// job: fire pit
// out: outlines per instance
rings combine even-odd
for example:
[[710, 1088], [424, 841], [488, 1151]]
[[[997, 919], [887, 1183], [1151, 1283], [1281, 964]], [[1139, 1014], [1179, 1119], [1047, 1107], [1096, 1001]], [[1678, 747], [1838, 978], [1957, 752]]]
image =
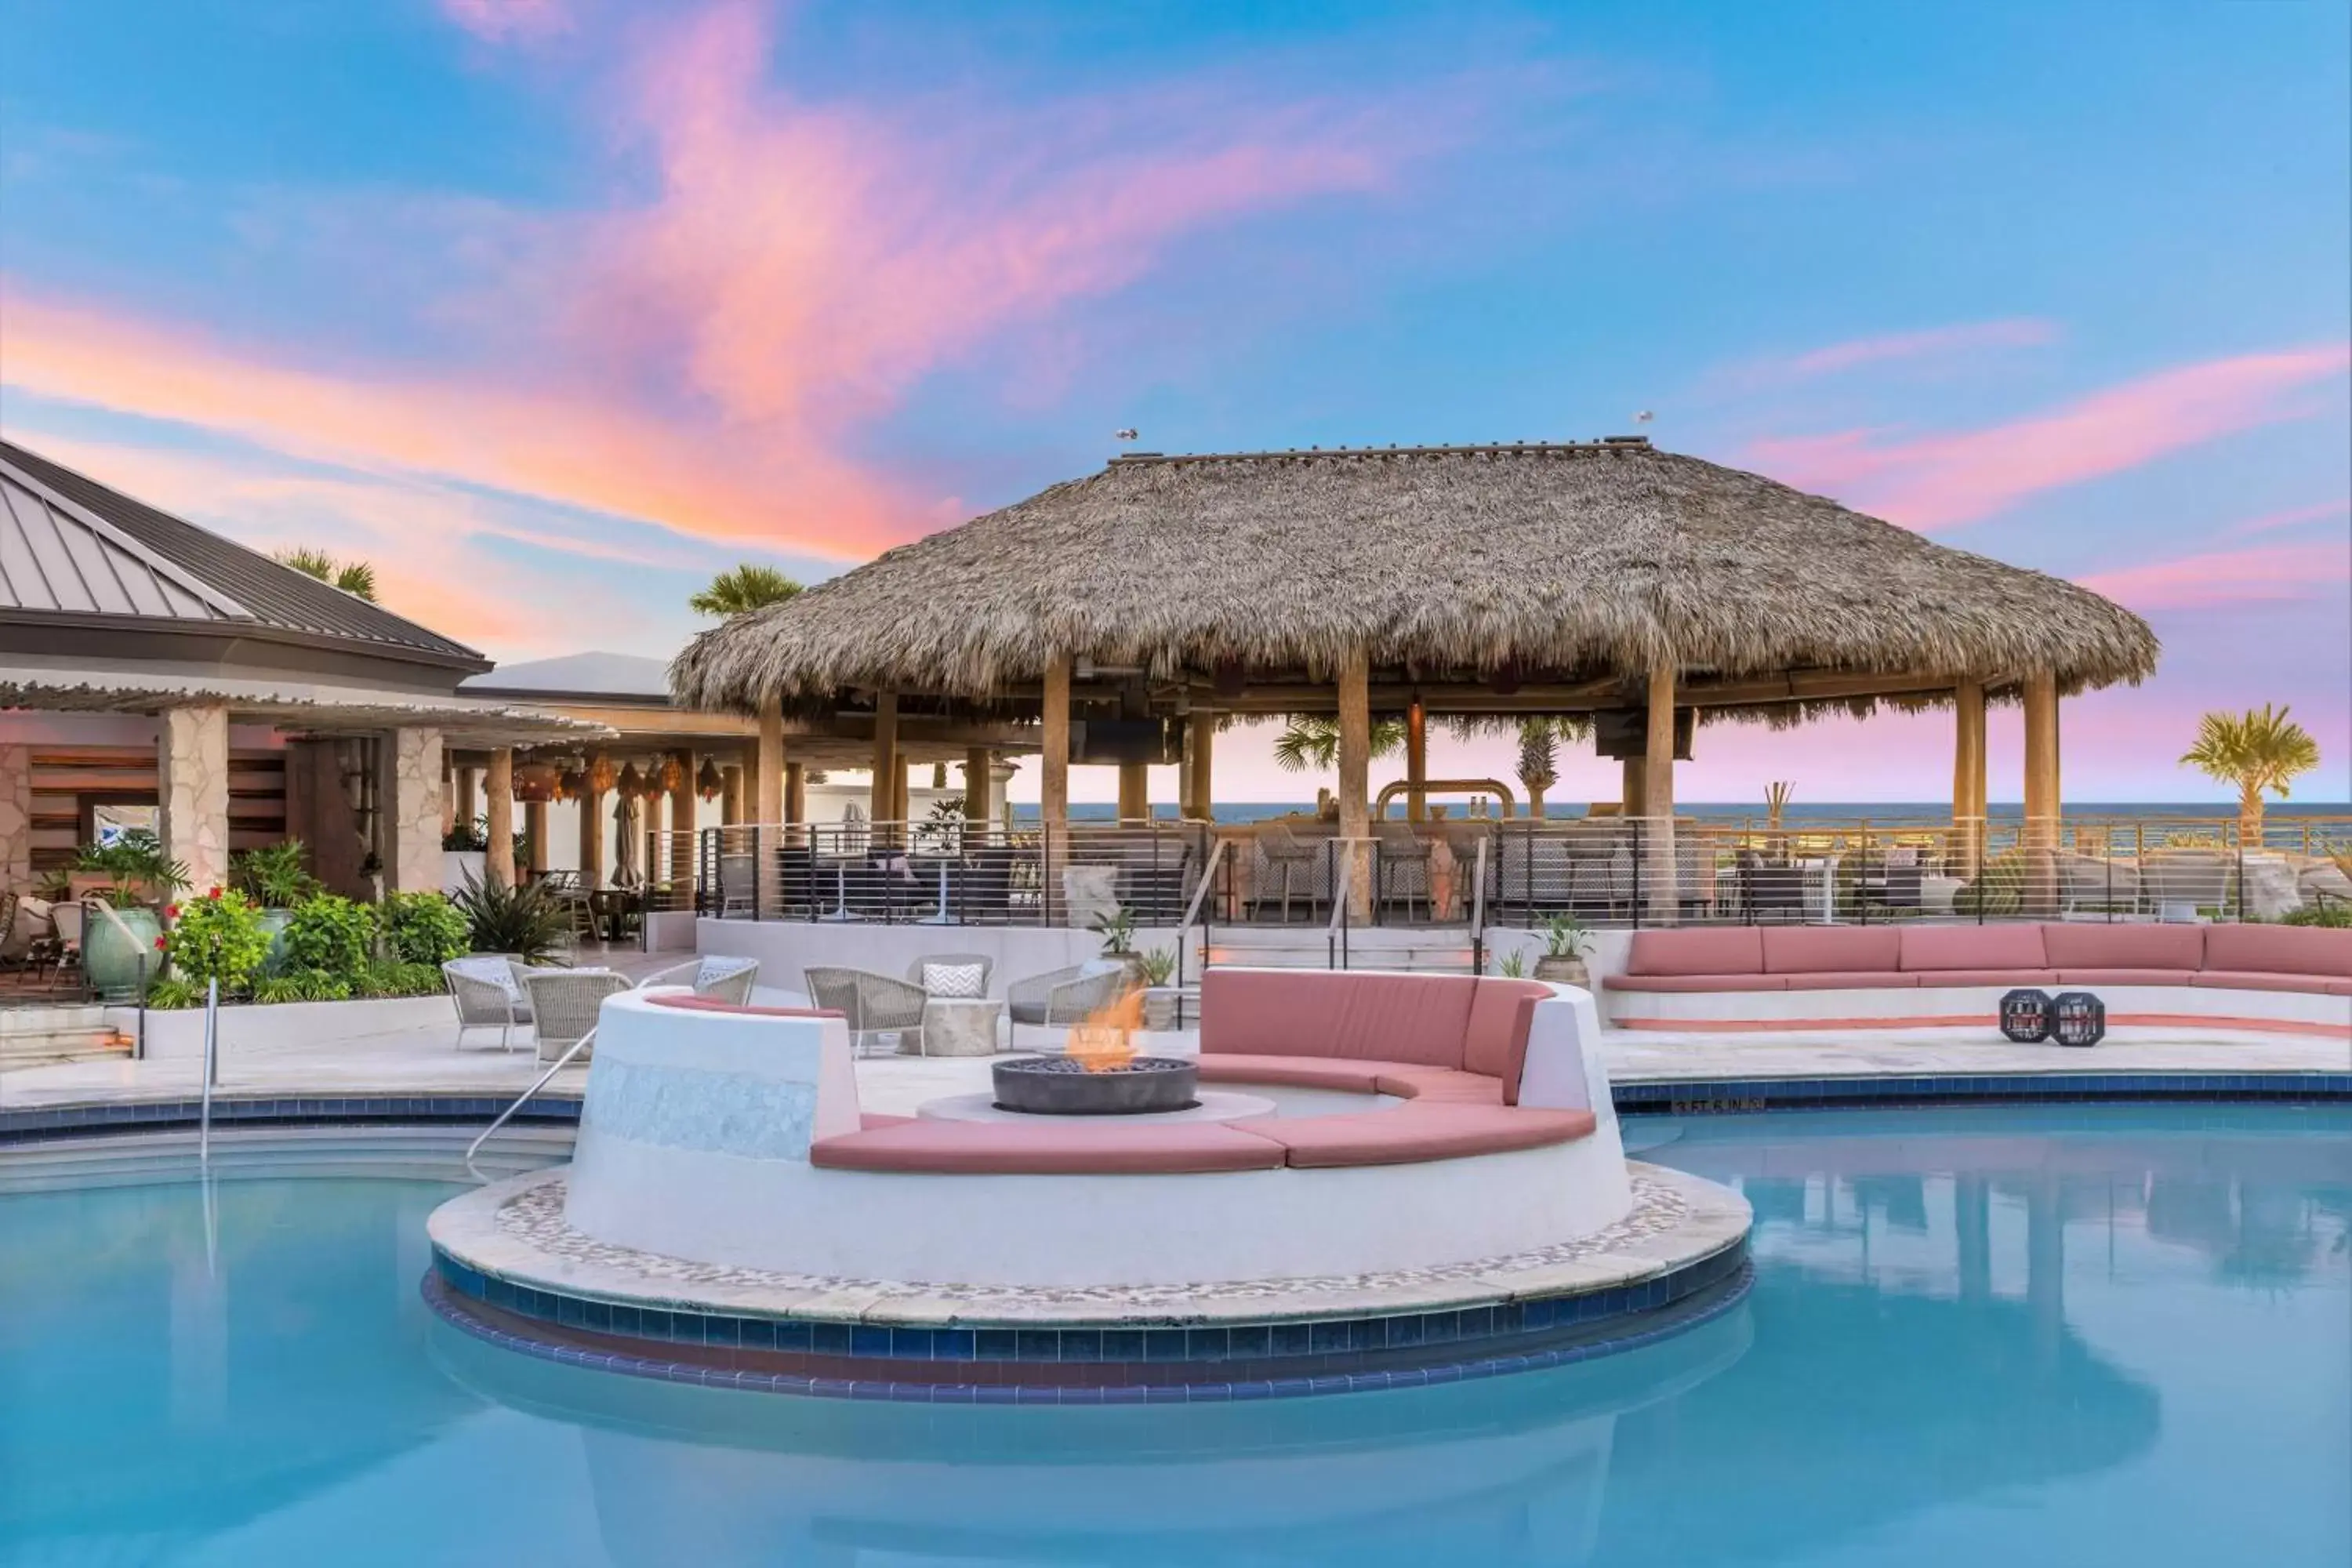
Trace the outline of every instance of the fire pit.
[[994, 1104], [1003, 1110], [1048, 1115], [1132, 1115], [1184, 1110], [1196, 1106], [1197, 1064], [1188, 1060], [1136, 1057], [1118, 1063], [1095, 1063], [1066, 1058], [1025, 1057], [993, 1065]]

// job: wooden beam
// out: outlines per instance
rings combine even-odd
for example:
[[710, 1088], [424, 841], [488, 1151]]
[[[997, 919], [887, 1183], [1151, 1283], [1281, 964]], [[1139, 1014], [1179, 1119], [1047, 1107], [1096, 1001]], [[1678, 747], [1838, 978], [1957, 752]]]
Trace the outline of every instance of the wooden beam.
[[1340, 838], [1354, 842], [1346, 892], [1352, 920], [1368, 922], [1371, 913], [1371, 884], [1370, 860], [1363, 841], [1370, 837], [1370, 714], [1368, 657], [1361, 648], [1348, 653], [1341, 665], [1337, 688], [1339, 723], [1338, 771]]
[[1652, 669], [1648, 682], [1643, 787], [1643, 832], [1647, 841], [1646, 895], [1652, 917], [1662, 924], [1674, 923], [1679, 912], [1674, 816], [1675, 803], [1674, 773], [1676, 691], [1676, 669], [1672, 660], [1660, 660]]
[[1213, 821], [1213, 759], [1217, 718], [1216, 713], [1195, 709], [1188, 724], [1186, 765], [1190, 782], [1189, 813], [1195, 820]]
[[1627, 817], [1638, 817], [1645, 815], [1646, 803], [1645, 774], [1645, 757], [1630, 756], [1621, 760], [1621, 815]]
[[524, 803], [524, 829], [529, 868], [535, 876], [550, 869], [551, 851], [549, 830], [549, 806], [543, 800]]
[[513, 847], [513, 813], [512, 750], [501, 747], [490, 751], [485, 783], [488, 836], [485, 872], [488, 880], [513, 886], [517, 879]]
[[669, 793], [670, 863], [667, 873], [674, 885], [682, 886], [692, 880], [697, 869], [696, 838], [698, 799], [694, 790], [698, 759], [692, 749], [681, 749], [674, 754], [682, 773], [679, 783]]
[[893, 775], [903, 775], [903, 766], [898, 756], [897, 731], [897, 693], [887, 691], [877, 694], [872, 733], [871, 766], [872, 781], [869, 796], [869, 819], [877, 824], [898, 820], [898, 787]]
[[1041, 820], [1044, 831], [1046, 877], [1043, 892], [1048, 923], [1058, 922], [1063, 906], [1060, 880], [1067, 840], [1069, 751], [1070, 747], [1070, 662], [1066, 656], [1050, 661], [1045, 672], [1042, 700], [1041, 747]]
[[785, 820], [784, 797], [786, 756], [780, 700], [772, 696], [763, 701], [760, 716], [755, 766], [757, 798], [755, 820], [761, 824], [777, 824]]
[[992, 798], [994, 754], [984, 746], [968, 750], [963, 766], [965, 780], [965, 816], [967, 822], [977, 826], [989, 824], [994, 817], [994, 802]]
[[1976, 876], [1985, 842], [1984, 826], [1987, 800], [1986, 725], [1985, 692], [1981, 682], [1964, 679], [1955, 687], [1955, 737], [1953, 799], [1955, 859], [1963, 879]]
[[1141, 822], [1150, 820], [1149, 765], [1139, 763], [1124, 763], [1118, 766], [1118, 816], [1122, 822]]
[[2049, 919], [2056, 914], [2057, 892], [2055, 856], [2061, 826], [2060, 737], [2058, 700], [2054, 674], [2035, 672], [2025, 677], [2022, 689], [2024, 728], [2024, 845], [2027, 851], [2025, 914]]

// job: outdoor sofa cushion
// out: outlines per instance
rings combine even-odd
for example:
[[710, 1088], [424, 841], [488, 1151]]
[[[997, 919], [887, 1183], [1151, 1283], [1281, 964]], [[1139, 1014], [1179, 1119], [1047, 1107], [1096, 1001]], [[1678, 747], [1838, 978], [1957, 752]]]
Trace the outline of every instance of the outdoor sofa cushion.
[[1419, 1070], [1444, 1071], [1440, 1068], [1419, 1069], [1412, 1063], [1222, 1052], [1213, 1055], [1204, 1054], [1198, 1059], [1197, 1079], [1202, 1083], [1252, 1083], [1370, 1094], [1381, 1092], [1378, 1086], [1381, 1074]]
[[2047, 963], [2058, 969], [2193, 971], [2204, 966], [2204, 933], [2198, 926], [2144, 923], [2058, 922], [2042, 928]]
[[1916, 988], [1927, 978], [1919, 973], [1883, 970], [1822, 971], [1783, 975], [1788, 991], [1804, 991], [1836, 989], [1866, 989]]
[[2208, 970], [2319, 975], [2334, 978], [2352, 978], [2352, 929], [2305, 928], [2253, 923], [2211, 925], [2204, 928], [2203, 968]]
[[1233, 1125], [1286, 1151], [1286, 1163], [1295, 1168], [1320, 1168], [1410, 1163], [1471, 1156], [1548, 1146], [1591, 1135], [1596, 1122], [1591, 1111], [1518, 1109], [1465, 1103], [1425, 1101], [1391, 1110], [1294, 1119], [1262, 1118]]
[[2036, 987], [2047, 989], [2059, 984], [2058, 972], [2044, 968], [1997, 968], [1993, 969], [1927, 971], [1920, 972], [1916, 977], [1922, 988], [1952, 987]]
[[907, 1122], [818, 1140], [810, 1148], [810, 1164], [829, 1169], [934, 1174], [1067, 1174], [1207, 1173], [1276, 1169], [1285, 1163], [1282, 1146], [1223, 1122], [1179, 1122], [1126, 1126], [1058, 1122], [1052, 1125], [917, 1119]]
[[1626, 973], [1638, 976], [1754, 974], [1764, 970], [1763, 947], [1759, 927], [1737, 926], [1674, 931], [1644, 931], [1635, 932], [1630, 949]]
[[1468, 976], [1351, 974], [1342, 972], [1258, 971], [1211, 968], [1202, 977], [1201, 1045], [1202, 1055], [1234, 1053], [1392, 1061], [1458, 1068], [1462, 1066], [1474, 993], [1479, 982]]
[[1759, 928], [1765, 973], [1808, 975], [1900, 971], [1900, 932], [1895, 927], [1883, 926], [1797, 926]]
[[[2044, 971], [2050, 968], [2041, 925], [2017, 924], [1937, 926], [1905, 926], [1900, 929], [1901, 967], [1907, 971]], [[1964, 981], [1939, 976], [1929, 984], [2001, 984], [2000, 980]]]
[[2196, 972], [2189, 970], [2122, 969], [2062, 969], [2057, 972], [2057, 984], [2066, 986], [2123, 986], [2126, 985], [2182, 986], [2190, 984]]
[[1497, 1078], [1476, 1072], [1423, 1068], [1409, 1068], [1379, 1073], [1375, 1083], [1381, 1093], [1404, 1099], [1437, 1102], [1465, 1102], [1489, 1105], [1509, 1103], [1505, 1098], [1504, 1084]]
[[2327, 995], [2337, 982], [2328, 975], [2268, 972], [2208, 970], [2198, 972], [2189, 984], [2198, 988], [2233, 989]]
[[1601, 983], [1603, 990], [1659, 993], [1771, 992], [1788, 989], [1790, 976], [1748, 973], [1726, 974], [1623, 974], [1605, 976]]
[[1480, 978], [1475, 982], [1461, 1066], [1465, 1071], [1500, 1080], [1503, 1103], [1517, 1104], [1536, 1006], [1555, 995], [1550, 987], [1539, 982], [1502, 978]]

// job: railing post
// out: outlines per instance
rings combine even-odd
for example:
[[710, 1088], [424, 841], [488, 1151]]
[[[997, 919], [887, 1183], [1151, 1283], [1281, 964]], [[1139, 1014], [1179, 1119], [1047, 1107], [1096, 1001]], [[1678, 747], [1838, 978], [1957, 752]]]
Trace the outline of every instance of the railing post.
[[1643, 868], [1647, 854], [1645, 837], [1646, 819], [1639, 816], [1631, 819], [1633, 827], [1632, 864], [1633, 871], [1632, 922], [1635, 930], [1642, 929], [1645, 900], [1643, 890]]

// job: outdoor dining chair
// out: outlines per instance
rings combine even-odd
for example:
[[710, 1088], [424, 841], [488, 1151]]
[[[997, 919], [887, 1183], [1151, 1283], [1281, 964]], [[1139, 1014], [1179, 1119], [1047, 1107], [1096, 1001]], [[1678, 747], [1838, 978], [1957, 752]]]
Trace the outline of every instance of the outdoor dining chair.
[[820, 966], [804, 970], [805, 987], [814, 1008], [842, 1013], [847, 1023], [854, 1055], [881, 1037], [892, 1037], [901, 1048], [910, 1036], [920, 1050], [926, 995], [921, 986], [887, 975], [845, 967]]
[[510, 1049], [513, 1027], [532, 1024], [532, 1014], [528, 995], [514, 973], [508, 954], [475, 954], [446, 962], [440, 966], [458, 1018], [455, 1048], [463, 1049], [467, 1031], [478, 1027], [497, 1027], [500, 1032], [499, 1049]]
[[1126, 966], [1104, 960], [1096, 960], [1014, 982], [1006, 992], [1012, 1044], [1017, 1048], [1020, 1026], [1055, 1029], [1072, 1029], [1111, 1005], [1129, 990], [1134, 982]]
[[651, 973], [636, 983], [636, 989], [682, 985], [690, 987], [698, 996], [738, 1005], [749, 1005], [761, 966], [757, 959], [709, 955]]
[[530, 969], [521, 973], [534, 1021], [538, 1059], [551, 1064], [596, 1028], [604, 999], [632, 988], [627, 977], [608, 971], [587, 969]]

